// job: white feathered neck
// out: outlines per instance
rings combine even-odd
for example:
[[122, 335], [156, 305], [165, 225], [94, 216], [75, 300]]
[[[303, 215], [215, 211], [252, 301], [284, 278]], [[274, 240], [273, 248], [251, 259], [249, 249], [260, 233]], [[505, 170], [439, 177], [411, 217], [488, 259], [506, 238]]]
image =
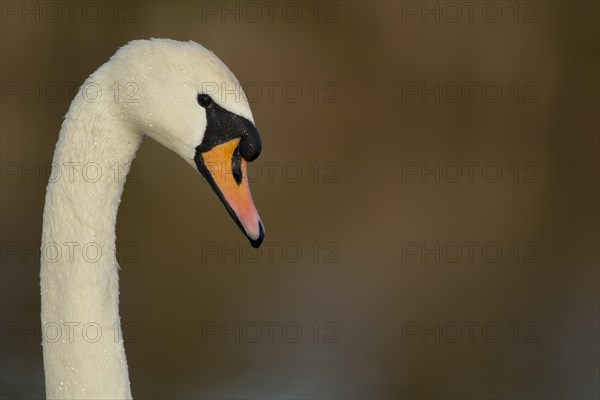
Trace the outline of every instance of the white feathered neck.
[[[122, 48], [105, 64], [89, 77], [72, 103], [61, 129], [53, 160], [53, 178], [60, 172], [60, 178], [48, 185], [43, 220], [42, 249], [60, 249], [59, 258], [47, 252], [42, 254], [41, 279], [43, 348], [47, 398], [131, 398], [127, 364], [120, 330], [118, 268], [115, 256], [115, 223], [126, 174], [145, 133], [177, 153], [193, 165], [194, 148], [201, 143], [206, 125], [205, 114], [198, 111], [197, 93], [213, 89], [212, 97], [223, 107], [252, 121], [252, 115], [242, 90], [237, 96], [224, 93], [240, 85], [229, 69], [211, 52], [196, 43], [185, 43], [168, 40], [133, 41]], [[115, 97], [114, 84], [120, 88], [120, 94]], [[58, 328], [61, 334], [56, 341]]]

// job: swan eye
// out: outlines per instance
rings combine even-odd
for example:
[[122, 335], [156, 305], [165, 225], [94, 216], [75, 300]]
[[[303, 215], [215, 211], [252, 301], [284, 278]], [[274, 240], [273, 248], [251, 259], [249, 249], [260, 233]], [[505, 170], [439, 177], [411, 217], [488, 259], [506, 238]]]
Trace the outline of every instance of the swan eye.
[[197, 100], [200, 106], [201, 106], [204, 108], [208, 107], [212, 102], [212, 98], [209, 96], [205, 94], [199, 94], [197, 98]]

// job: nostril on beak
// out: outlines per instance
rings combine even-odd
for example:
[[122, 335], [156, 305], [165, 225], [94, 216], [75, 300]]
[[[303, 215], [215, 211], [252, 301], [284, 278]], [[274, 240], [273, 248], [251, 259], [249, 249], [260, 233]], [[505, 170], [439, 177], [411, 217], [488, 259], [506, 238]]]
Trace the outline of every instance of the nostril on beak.
[[231, 167], [233, 176], [238, 186], [241, 184], [243, 176], [241, 158], [240, 152], [240, 148], [241, 147], [237, 146], [233, 153], [231, 163], [232, 161]]

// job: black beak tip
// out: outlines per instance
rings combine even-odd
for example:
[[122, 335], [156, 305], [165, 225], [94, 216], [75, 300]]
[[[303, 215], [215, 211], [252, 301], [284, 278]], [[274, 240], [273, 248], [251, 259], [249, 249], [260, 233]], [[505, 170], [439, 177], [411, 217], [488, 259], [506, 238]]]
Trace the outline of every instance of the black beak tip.
[[260, 247], [264, 240], [265, 236], [265, 232], [264, 227], [261, 221], [259, 223], [259, 235], [257, 239], [253, 239], [249, 237], [248, 238], [252, 247], [256, 249]]

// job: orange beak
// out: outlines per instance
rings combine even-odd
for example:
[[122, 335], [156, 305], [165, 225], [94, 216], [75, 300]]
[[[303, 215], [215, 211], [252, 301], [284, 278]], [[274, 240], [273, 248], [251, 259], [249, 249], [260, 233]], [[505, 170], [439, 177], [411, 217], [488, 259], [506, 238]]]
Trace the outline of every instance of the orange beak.
[[219, 197], [227, 210], [236, 223], [245, 234], [254, 248], [258, 248], [264, 240], [265, 231], [253, 201], [250, 191], [247, 176], [247, 161], [241, 157], [239, 147], [240, 138], [235, 138], [224, 143], [217, 145], [205, 152], [199, 152], [196, 156], [196, 163], [201, 173]]

